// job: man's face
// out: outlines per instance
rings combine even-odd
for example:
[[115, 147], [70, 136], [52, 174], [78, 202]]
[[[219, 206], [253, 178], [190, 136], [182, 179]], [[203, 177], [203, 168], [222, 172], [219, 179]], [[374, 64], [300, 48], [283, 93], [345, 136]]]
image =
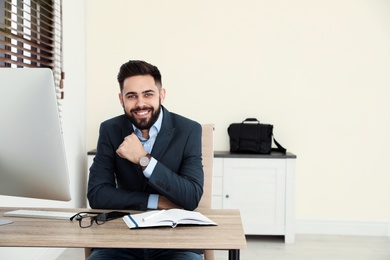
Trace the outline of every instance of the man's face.
[[133, 76], [125, 79], [122, 93], [119, 93], [119, 98], [126, 115], [137, 128], [141, 130], [149, 129], [157, 120], [160, 112], [161, 105], [165, 98], [165, 89], [159, 89], [155, 84], [153, 77], [149, 75], [141, 75], [139, 76]]

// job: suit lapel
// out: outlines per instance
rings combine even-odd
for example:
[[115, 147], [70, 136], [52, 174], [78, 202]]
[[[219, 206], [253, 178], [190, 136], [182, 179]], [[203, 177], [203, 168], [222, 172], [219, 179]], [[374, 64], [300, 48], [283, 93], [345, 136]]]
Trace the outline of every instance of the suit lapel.
[[125, 123], [123, 124], [125, 124], [122, 130], [122, 135], [123, 139], [127, 136], [133, 133], [134, 131], [131, 121], [125, 116], [126, 120], [125, 118]]
[[174, 135], [175, 129], [172, 125], [171, 116], [169, 111], [162, 106], [163, 112], [163, 120], [161, 128], [154, 145], [152, 151], [152, 155], [156, 158], [161, 158], [172, 139]]

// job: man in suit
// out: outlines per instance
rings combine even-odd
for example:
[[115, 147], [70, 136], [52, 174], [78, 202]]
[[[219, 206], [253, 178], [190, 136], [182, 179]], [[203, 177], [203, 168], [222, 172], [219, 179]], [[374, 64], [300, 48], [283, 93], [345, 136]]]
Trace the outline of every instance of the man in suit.
[[[88, 200], [92, 208], [137, 210], [182, 208], [188, 210], [194, 210], [197, 206], [203, 193], [203, 183], [204, 179], [201, 155], [201, 124], [168, 111], [162, 104], [166, 95], [166, 91], [162, 86], [161, 75], [157, 67], [143, 61], [131, 60], [121, 66], [118, 75], [118, 80], [120, 88], [119, 100], [124, 110], [124, 114], [103, 122], [100, 127], [96, 156], [90, 170], [88, 186]], [[202, 259], [201, 251], [193, 250], [120, 249], [94, 249], [89, 259]]]

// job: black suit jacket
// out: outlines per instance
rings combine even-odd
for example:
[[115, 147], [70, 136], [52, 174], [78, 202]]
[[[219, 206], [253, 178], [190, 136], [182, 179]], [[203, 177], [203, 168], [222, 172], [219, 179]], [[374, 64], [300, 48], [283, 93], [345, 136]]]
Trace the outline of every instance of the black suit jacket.
[[202, 167], [201, 150], [201, 136], [202, 132], [201, 125], [196, 122], [170, 112], [163, 107], [163, 122], [152, 150], [151, 154], [158, 162], [150, 179], [145, 178], [140, 167], [117, 155], [116, 150], [123, 141], [125, 137], [134, 131], [131, 123], [124, 114], [101, 123], [96, 155], [90, 170], [88, 186], [88, 197], [91, 208], [112, 209], [123, 209], [146, 210], [149, 194], [159, 194], [167, 198], [177, 205], [188, 210], [192, 210], [196, 208], [203, 193], [204, 176]]

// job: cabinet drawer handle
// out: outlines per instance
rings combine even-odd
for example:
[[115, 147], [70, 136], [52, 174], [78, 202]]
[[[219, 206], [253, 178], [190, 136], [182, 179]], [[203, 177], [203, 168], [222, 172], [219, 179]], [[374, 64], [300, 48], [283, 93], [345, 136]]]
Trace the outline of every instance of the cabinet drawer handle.
[[229, 198], [229, 195], [224, 196], [227, 198]]

